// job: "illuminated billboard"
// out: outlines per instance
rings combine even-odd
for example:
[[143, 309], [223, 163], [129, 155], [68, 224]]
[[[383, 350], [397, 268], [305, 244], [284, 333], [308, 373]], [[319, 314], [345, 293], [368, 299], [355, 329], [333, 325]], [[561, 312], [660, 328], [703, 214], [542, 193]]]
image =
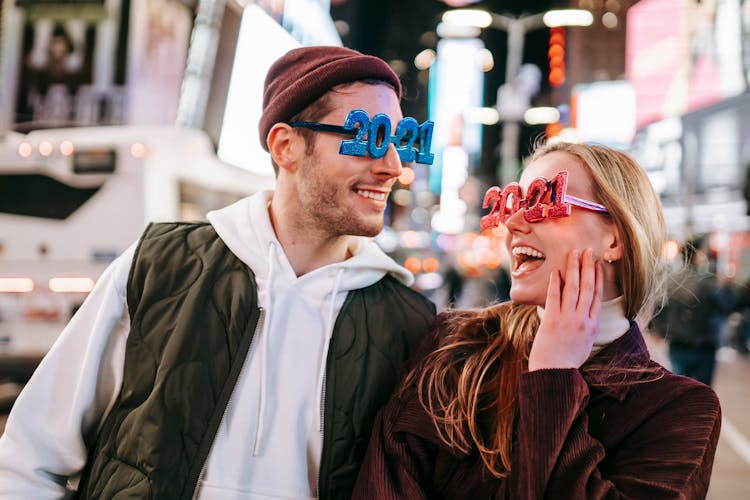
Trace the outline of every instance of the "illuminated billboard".
[[686, 0], [642, 0], [628, 10], [626, 52], [626, 75], [636, 94], [636, 124], [639, 128], [648, 123], [701, 108], [722, 99], [742, 93], [746, 88], [746, 79], [743, 73], [743, 57], [742, 52], [743, 32], [740, 0], [726, 0], [722, 2], [698, 2]]
[[263, 88], [266, 72], [273, 62], [289, 50], [302, 45], [343, 45], [329, 15], [330, 5], [329, 0], [287, 0], [274, 3], [279, 11], [252, 4], [243, 10], [236, 47], [223, 110], [218, 139], [218, 157], [224, 161], [259, 174], [273, 175], [269, 154], [262, 148], [256, 136], [258, 124], [261, 115]]

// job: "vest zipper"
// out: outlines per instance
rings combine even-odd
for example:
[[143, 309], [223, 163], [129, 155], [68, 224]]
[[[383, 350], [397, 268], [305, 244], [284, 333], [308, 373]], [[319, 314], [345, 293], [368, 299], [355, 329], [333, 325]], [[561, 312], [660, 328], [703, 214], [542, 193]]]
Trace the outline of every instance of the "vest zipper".
[[[321, 455], [317, 475], [317, 497], [321, 500], [329, 497], [323, 495], [321, 487], [321, 472], [327, 460], [324, 425], [325, 419], [327, 377], [330, 368], [335, 382], [335, 362], [333, 361], [333, 352], [337, 341], [336, 332], [340, 325], [339, 323], [343, 312], [347, 311], [353, 299], [354, 294], [347, 294], [345, 299], [334, 322], [333, 329], [325, 359], [326, 367], [322, 379], [322, 386], [320, 406]], [[326, 487], [329, 486], [327, 481]], [[334, 392], [334, 399], [336, 395]]]
[[[233, 398], [239, 381], [245, 373], [247, 365], [247, 360], [251, 354], [259, 333], [262, 329], [265, 317], [265, 312], [263, 308], [258, 308], [260, 314], [249, 346], [244, 359], [238, 376], [234, 383], [230, 396], [224, 406], [220, 422], [224, 420], [227, 409]], [[203, 459], [203, 461], [197, 481], [195, 483], [191, 499], [196, 500], [198, 495], [199, 486], [206, 473], [207, 465], [207, 459], [213, 445], [213, 440], [209, 451]], [[215, 433], [213, 438], [215, 441]]]
[[[321, 473], [320, 471], [323, 464], [322, 462], [322, 458], [324, 443], [324, 415], [325, 411], [326, 389], [326, 383], [327, 373], [324, 373], [322, 379], [322, 386], [320, 408], [320, 429], [319, 429], [321, 436], [321, 453], [320, 462], [318, 468], [316, 481], [317, 487], [317, 497], [320, 498], [320, 479]], [[327, 355], [326, 357], [326, 365], [327, 363]]]

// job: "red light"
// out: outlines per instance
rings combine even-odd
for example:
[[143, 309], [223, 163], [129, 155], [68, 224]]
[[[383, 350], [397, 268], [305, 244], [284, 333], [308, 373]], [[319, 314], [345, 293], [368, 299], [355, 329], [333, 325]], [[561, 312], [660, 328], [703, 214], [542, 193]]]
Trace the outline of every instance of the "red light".
[[552, 70], [556, 69], [560, 69], [564, 70], [565, 66], [564, 59], [561, 57], [552, 57], [549, 59], [550, 65], [550, 69]]
[[440, 269], [440, 264], [437, 258], [433, 257], [428, 257], [423, 260], [422, 265], [424, 272], [429, 273], [436, 272]]
[[559, 87], [565, 83], [565, 63], [564, 59], [565, 53], [565, 34], [563, 27], [550, 28], [550, 36], [548, 53], [549, 63], [549, 74], [548, 81], [552, 87]]
[[565, 52], [564, 47], [560, 45], [554, 45], [549, 48], [548, 52], [548, 56], [550, 60], [550, 63], [552, 63], [552, 59], [563, 59]]
[[564, 45], [565, 39], [564, 32], [560, 31], [554, 31], [561, 28], [550, 28], [550, 46], [555, 45]]
[[421, 260], [415, 256], [411, 256], [406, 258], [404, 262], [404, 267], [412, 273], [415, 274], [421, 270], [422, 264]]
[[565, 81], [565, 77], [564, 70], [559, 68], [555, 68], [550, 70], [549, 78], [549, 82], [551, 86], [556, 87], [562, 86]]
[[563, 126], [560, 122], [556, 122], [547, 125], [546, 127], [545, 134], [547, 139], [557, 136], [562, 132]]

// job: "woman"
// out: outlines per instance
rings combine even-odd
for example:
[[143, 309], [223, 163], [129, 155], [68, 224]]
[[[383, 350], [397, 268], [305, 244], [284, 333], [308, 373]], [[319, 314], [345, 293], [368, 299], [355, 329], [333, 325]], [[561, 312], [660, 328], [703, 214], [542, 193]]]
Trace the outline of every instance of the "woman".
[[431, 337], [403, 385], [379, 415], [353, 498], [463, 498], [702, 498], [706, 496], [721, 420], [718, 399], [710, 387], [671, 373], [651, 360], [638, 325], [645, 325], [651, 317], [663, 282], [660, 257], [665, 228], [660, 202], [643, 170], [626, 154], [602, 146], [556, 143], [538, 149], [517, 185], [487, 191], [492, 208], [482, 226], [504, 223], [507, 229], [506, 245], [511, 259], [511, 301], [478, 310], [443, 312]]

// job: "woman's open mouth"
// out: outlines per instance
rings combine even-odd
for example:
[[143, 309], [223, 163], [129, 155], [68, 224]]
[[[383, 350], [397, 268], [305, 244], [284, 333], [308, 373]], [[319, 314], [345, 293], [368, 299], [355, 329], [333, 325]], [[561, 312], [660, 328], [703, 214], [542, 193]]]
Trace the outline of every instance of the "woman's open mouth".
[[542, 266], [546, 257], [543, 253], [533, 248], [525, 246], [519, 246], [512, 249], [513, 258], [514, 265], [512, 271], [514, 275], [522, 274], [534, 271], [535, 270]]

